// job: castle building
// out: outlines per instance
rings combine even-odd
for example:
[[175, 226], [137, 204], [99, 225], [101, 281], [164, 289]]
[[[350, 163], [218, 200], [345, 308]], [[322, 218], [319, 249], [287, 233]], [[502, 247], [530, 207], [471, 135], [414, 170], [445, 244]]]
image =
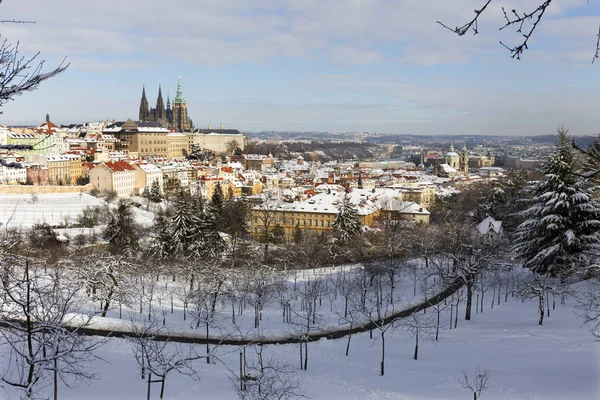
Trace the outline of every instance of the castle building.
[[181, 131], [190, 130], [194, 127], [192, 121], [188, 115], [187, 104], [182, 94], [180, 79], [178, 79], [177, 95], [172, 104], [168, 95], [166, 108], [163, 99], [161, 86], [159, 86], [158, 95], [155, 108], [150, 108], [146, 95], [145, 88], [143, 86], [142, 96], [139, 109], [139, 122], [157, 122], [167, 129]]
[[460, 162], [460, 158], [459, 154], [455, 152], [454, 148], [453, 143], [450, 143], [450, 148], [448, 152], [444, 154], [444, 164], [448, 165], [452, 168], [458, 170]]
[[469, 167], [469, 156], [468, 151], [466, 147], [466, 143], [464, 143], [460, 154], [459, 169], [460, 172], [465, 175], [468, 175]]

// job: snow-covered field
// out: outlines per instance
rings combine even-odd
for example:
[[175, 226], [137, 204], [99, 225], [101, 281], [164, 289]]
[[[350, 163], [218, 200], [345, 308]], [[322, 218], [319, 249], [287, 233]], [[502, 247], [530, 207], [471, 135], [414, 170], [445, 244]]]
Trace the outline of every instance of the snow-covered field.
[[[85, 193], [62, 193], [58, 194], [0, 194], [0, 226], [12, 228], [21, 227], [25, 228], [30, 227], [37, 223], [46, 223], [52, 225], [76, 222], [78, 217], [86, 207], [103, 205], [104, 201]], [[152, 224], [154, 214], [134, 207], [137, 221], [146, 226]]]
[[[308, 371], [300, 371], [298, 345], [266, 346], [265, 356], [274, 356], [287, 362], [296, 369], [294, 376], [301, 380], [309, 398], [326, 400], [359, 399], [471, 399], [473, 395], [459, 386], [458, 379], [467, 368], [472, 376], [477, 365], [491, 369], [491, 387], [482, 394], [481, 399], [600, 399], [600, 346], [574, 313], [575, 299], [569, 298], [565, 306], [558, 304], [541, 326], [537, 325], [537, 307], [535, 301], [522, 302], [514, 297], [490, 309], [491, 296], [487, 296], [483, 313], [473, 314], [472, 322], [459, 318], [457, 329], [448, 330], [449, 309], [442, 313], [445, 329], [441, 332], [440, 341], [424, 340], [420, 341], [419, 360], [413, 360], [414, 338], [399, 330], [386, 333], [386, 375], [379, 376], [381, 341], [376, 331], [371, 340], [368, 333], [352, 336], [349, 356], [345, 356], [346, 339], [320, 341], [308, 344], [309, 354]], [[140, 378], [140, 369], [134, 358], [131, 343], [121, 339], [111, 339], [99, 353], [103, 360], [95, 361], [91, 369], [99, 373], [100, 379], [74, 389], [60, 388], [60, 399], [119, 399], [146, 398], [147, 383]], [[229, 378], [238, 367], [240, 349], [230, 346], [222, 346], [216, 350], [219, 361], [208, 366], [203, 359], [194, 364], [202, 378], [198, 382], [174, 372], [167, 376], [165, 399], [196, 399], [200, 398], [229, 400], [237, 398]], [[266, 307], [264, 314], [265, 329], [271, 333], [284, 326], [281, 321], [281, 307], [277, 301]], [[175, 313], [168, 315], [170, 324], [196, 331], [181, 321], [181, 309], [176, 308]], [[397, 291], [411, 292], [412, 282], [404, 280]], [[158, 398], [160, 384], [153, 384], [153, 399]], [[323, 311], [326, 315], [330, 307], [323, 300]], [[248, 323], [252, 314], [251, 308], [245, 314]], [[464, 302], [460, 307], [460, 316], [464, 317]], [[113, 310], [110, 315], [112, 321], [118, 318]], [[198, 345], [198, 352], [204, 352], [204, 345]], [[247, 349], [247, 357], [251, 357], [253, 350]]]

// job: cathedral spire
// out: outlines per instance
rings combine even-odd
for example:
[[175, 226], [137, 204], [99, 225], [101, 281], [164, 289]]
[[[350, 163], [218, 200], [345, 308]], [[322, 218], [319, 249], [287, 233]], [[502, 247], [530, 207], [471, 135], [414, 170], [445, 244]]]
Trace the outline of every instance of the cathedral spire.
[[159, 88], [155, 112], [156, 114], [156, 121], [161, 121], [165, 119], [165, 108], [162, 95], [161, 87], [159, 84]]
[[178, 77], [178, 81], [177, 92], [175, 99], [174, 98], [174, 103], [185, 103], [185, 99], [183, 98], [180, 80], [180, 77]]
[[145, 91], [145, 86], [143, 86], [142, 96], [141, 98], [139, 110], [139, 121], [144, 121], [148, 120], [149, 112], [149, 107]]

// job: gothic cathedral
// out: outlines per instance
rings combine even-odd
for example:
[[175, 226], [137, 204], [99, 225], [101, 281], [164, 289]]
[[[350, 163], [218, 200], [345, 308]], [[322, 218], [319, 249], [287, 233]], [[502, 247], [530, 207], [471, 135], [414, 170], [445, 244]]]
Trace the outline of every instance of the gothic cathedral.
[[158, 122], [163, 126], [169, 129], [180, 131], [184, 131], [193, 129], [193, 125], [192, 120], [188, 117], [187, 104], [182, 94], [180, 79], [178, 81], [177, 93], [172, 105], [168, 95], [166, 108], [163, 101], [161, 86], [159, 86], [158, 96], [155, 108], [150, 108], [146, 97], [145, 86], [143, 88], [139, 111], [139, 122]]

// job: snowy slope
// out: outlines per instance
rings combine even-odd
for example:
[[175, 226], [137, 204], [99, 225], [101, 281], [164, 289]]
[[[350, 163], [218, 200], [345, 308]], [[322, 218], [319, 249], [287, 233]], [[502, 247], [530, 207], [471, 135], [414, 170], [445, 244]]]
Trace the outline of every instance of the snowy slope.
[[[399, 331], [388, 333], [386, 341], [386, 375], [382, 378], [378, 372], [381, 347], [376, 331], [370, 340], [368, 333], [352, 337], [349, 357], [344, 356], [346, 339], [309, 343], [309, 362], [307, 371], [297, 370], [295, 374], [306, 386], [307, 395], [314, 399], [331, 400], [354, 399], [469, 399], [473, 396], [459, 386], [457, 379], [462, 375], [461, 369], [469, 369], [471, 374], [478, 365], [487, 366], [492, 371], [491, 388], [482, 395], [483, 400], [502, 399], [514, 400], [535, 399], [600, 399], [599, 372], [600, 348], [581, 321], [574, 313], [575, 302], [571, 297], [564, 306], [558, 304], [543, 326], [537, 326], [537, 310], [535, 301], [524, 301], [509, 298], [508, 302], [490, 309], [488, 299], [483, 314], [474, 314], [470, 323], [459, 318], [458, 329], [442, 331], [439, 342], [429, 341], [421, 342], [418, 361], [413, 360], [414, 339]], [[140, 379], [140, 371], [133, 357], [129, 343], [120, 339], [111, 339], [100, 355], [106, 361], [96, 361], [92, 368], [100, 374], [100, 380], [74, 389], [60, 388], [60, 399], [118, 399], [145, 398], [146, 383]], [[203, 399], [228, 400], [236, 398], [228, 377], [228, 368], [235, 371], [238, 364], [238, 348], [222, 347], [217, 350], [221, 362], [211, 365], [199, 360], [195, 365], [200, 371], [202, 379], [199, 383], [174, 373], [167, 378], [165, 399]], [[266, 354], [282, 358], [298, 369], [298, 346], [268, 346]], [[154, 385], [152, 398], [158, 398], [159, 384]], [[443, 319], [448, 326], [449, 313], [445, 311]], [[461, 305], [461, 316], [465, 309]]]

